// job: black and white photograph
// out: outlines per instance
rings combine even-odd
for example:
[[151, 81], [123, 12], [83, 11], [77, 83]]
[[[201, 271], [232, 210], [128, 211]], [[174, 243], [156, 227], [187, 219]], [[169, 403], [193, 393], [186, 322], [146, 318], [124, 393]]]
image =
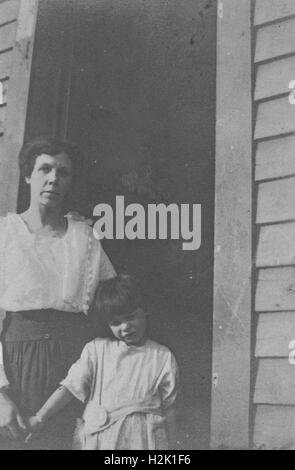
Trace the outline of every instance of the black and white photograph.
[[0, 450], [106, 450], [104, 463], [136, 466], [145, 460], [140, 451], [158, 452], [154, 459], [166, 455], [168, 464], [191, 464], [194, 450], [293, 450], [295, 444], [295, 0], [0, 0]]

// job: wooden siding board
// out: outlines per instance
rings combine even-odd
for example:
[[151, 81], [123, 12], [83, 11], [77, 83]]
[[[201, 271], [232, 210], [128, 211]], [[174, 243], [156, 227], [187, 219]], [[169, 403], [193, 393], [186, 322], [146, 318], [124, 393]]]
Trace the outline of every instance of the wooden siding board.
[[295, 405], [295, 365], [289, 363], [288, 358], [282, 358], [272, 359], [266, 358], [268, 359], [259, 359], [258, 369], [254, 395], [254, 403], [289, 405]]
[[258, 106], [254, 138], [259, 139], [283, 134], [295, 131], [295, 105], [290, 104], [288, 95], [281, 98], [261, 103]]
[[291, 350], [289, 347], [290, 342], [295, 339], [295, 311], [293, 312], [265, 313], [259, 314], [256, 339], [255, 357], [288, 357]]
[[1, 27], [0, 28], [0, 52], [5, 50], [14, 46], [15, 41], [16, 29], [16, 22], [14, 22]]
[[254, 437], [254, 446], [258, 448], [273, 449], [295, 449], [295, 407], [292, 406], [259, 405], [256, 407]]
[[264, 23], [273, 21], [291, 15], [295, 14], [295, 4], [294, 0], [256, 0], [255, 10], [254, 17], [254, 25], [260, 25]]
[[7, 102], [8, 86], [9, 80], [0, 81], [0, 105], [6, 104]]
[[0, 79], [2, 79], [9, 76], [10, 74], [11, 69], [12, 65], [12, 52], [10, 51], [8, 51], [1, 54], [0, 55]]
[[257, 223], [263, 223], [278, 222], [288, 220], [295, 219], [295, 177], [288, 178], [277, 180], [260, 183], [258, 189], [257, 214]]
[[0, 133], [1, 135], [4, 131], [5, 124], [6, 110], [6, 106], [2, 107], [0, 107]]
[[284, 136], [286, 137], [271, 140], [259, 142], [257, 146], [256, 157], [255, 177], [256, 181], [272, 178], [281, 177], [291, 175], [295, 175], [295, 160], [294, 156], [295, 144], [295, 136]]
[[255, 101], [284, 93], [290, 92], [289, 85], [290, 81], [295, 79], [295, 56], [291, 56], [283, 59], [273, 61], [269, 63], [258, 65], [255, 92]]
[[295, 222], [290, 222], [292, 223], [278, 224], [261, 227], [259, 235], [256, 262], [257, 267], [276, 266], [295, 264]]
[[264, 268], [259, 270], [258, 275], [258, 280], [256, 290], [255, 307], [256, 311], [276, 311], [295, 310], [295, 267], [283, 267], [281, 268]]
[[255, 62], [263, 61], [283, 55], [295, 52], [295, 17], [278, 23], [262, 27], [257, 32], [257, 37], [255, 55]]
[[11, 21], [16, 20], [18, 14], [19, 6], [19, 0], [10, 0], [0, 4], [0, 25]]

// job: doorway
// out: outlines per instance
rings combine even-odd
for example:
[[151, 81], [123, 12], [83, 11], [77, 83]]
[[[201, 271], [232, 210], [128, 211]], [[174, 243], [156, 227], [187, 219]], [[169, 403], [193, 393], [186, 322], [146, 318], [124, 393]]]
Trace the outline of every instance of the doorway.
[[[213, 286], [215, 107], [216, 65], [216, 1], [206, 0], [74, 0], [40, 0], [33, 58], [25, 139], [41, 135], [54, 135], [75, 141], [83, 151], [85, 163], [74, 205], [83, 215], [92, 216], [95, 205], [102, 202], [115, 206], [115, 196], [124, 195], [126, 205], [135, 201], [145, 206], [150, 203], [202, 204], [202, 241], [200, 249], [195, 251], [184, 251], [180, 240], [105, 240], [103, 244], [117, 271], [124, 271], [140, 277], [150, 293], [152, 314], [150, 327], [152, 338], [169, 346], [176, 355], [181, 370], [182, 390], [179, 411], [179, 448], [184, 449], [209, 448], [210, 416]], [[28, 202], [27, 188], [20, 182], [18, 210], [24, 210]]]

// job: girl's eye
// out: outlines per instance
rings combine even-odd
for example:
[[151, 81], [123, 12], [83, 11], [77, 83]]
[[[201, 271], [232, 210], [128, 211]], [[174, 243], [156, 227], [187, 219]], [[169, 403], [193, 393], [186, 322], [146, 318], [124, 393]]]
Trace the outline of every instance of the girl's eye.
[[64, 169], [60, 169], [59, 171], [59, 175], [62, 177], [68, 177], [70, 176], [70, 172], [68, 170]]
[[126, 319], [126, 321], [130, 321], [134, 320], [135, 316], [133, 315], [129, 315], [131, 316], [126, 317], [125, 321]]

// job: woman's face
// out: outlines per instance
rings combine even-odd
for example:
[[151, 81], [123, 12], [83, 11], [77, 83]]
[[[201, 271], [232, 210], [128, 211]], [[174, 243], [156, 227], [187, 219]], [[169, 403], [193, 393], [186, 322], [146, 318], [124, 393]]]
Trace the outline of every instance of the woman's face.
[[30, 177], [26, 177], [26, 182], [30, 185], [31, 191], [31, 203], [34, 202], [49, 207], [55, 207], [60, 205], [64, 200], [69, 190], [72, 180], [73, 171], [71, 159], [63, 152], [54, 156], [46, 154], [42, 154], [36, 158], [34, 167]]

